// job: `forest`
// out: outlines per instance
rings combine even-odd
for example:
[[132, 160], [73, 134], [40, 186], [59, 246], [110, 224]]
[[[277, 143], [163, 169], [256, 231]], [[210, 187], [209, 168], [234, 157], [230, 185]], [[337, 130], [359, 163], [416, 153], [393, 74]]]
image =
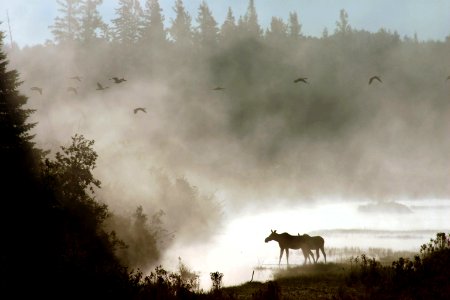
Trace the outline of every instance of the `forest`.
[[[219, 25], [205, 1], [200, 5], [196, 17], [188, 14], [182, 0], [174, 0], [175, 17], [167, 28], [158, 0], [118, 0], [115, 19], [104, 21], [98, 10], [103, 0], [58, 0], [58, 16], [50, 28], [54, 38], [41, 45], [30, 46], [6, 45], [5, 33], [1, 34], [0, 71], [0, 155], [2, 169], [1, 268], [1, 293], [22, 298], [39, 295], [48, 298], [77, 299], [81, 298], [124, 299], [164, 298], [175, 287], [175, 296], [189, 298], [196, 285], [195, 277], [180, 260], [178, 273], [168, 273], [158, 265], [162, 253], [173, 243], [204, 242], [221, 229], [226, 211], [261, 209], [275, 197], [291, 203], [315, 200], [325, 196], [374, 199], [413, 198], [448, 198], [450, 191], [448, 166], [450, 115], [450, 65], [450, 41], [422, 41], [416, 36], [404, 36], [385, 28], [372, 32], [352, 27], [345, 9], [338, 14], [335, 28], [324, 28], [321, 38], [303, 34], [299, 14], [291, 12], [287, 21], [273, 16], [269, 28], [259, 26], [255, 2], [250, 0], [244, 16], [236, 16], [230, 8], [223, 23]], [[224, 204], [214, 190], [227, 190], [231, 200]], [[211, 273], [213, 287], [220, 287], [220, 273]], [[368, 82], [375, 75], [381, 80]]]

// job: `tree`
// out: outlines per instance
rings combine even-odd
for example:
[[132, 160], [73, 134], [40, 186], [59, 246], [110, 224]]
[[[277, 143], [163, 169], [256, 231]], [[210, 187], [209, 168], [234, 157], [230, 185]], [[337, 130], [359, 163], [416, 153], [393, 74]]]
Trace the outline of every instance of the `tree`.
[[244, 16], [244, 27], [249, 36], [259, 38], [261, 35], [262, 31], [259, 24], [258, 23], [258, 17], [256, 11], [255, 5], [254, 4], [254, 0], [249, 0], [249, 3], [246, 14]]
[[49, 26], [56, 42], [58, 43], [62, 43], [74, 41], [77, 37], [79, 33], [80, 27], [80, 11], [81, 0], [55, 0], [59, 6], [58, 10], [62, 15], [55, 18], [54, 25]]
[[133, 269], [147, 269], [159, 259], [161, 255], [160, 251], [163, 247], [161, 243], [168, 239], [169, 234], [162, 227], [162, 219], [164, 212], [160, 210], [150, 218], [145, 214], [142, 206], [138, 206], [131, 218], [115, 215], [109, 220], [111, 229], [114, 229], [118, 236], [123, 240], [125, 247], [123, 247], [117, 252], [120, 259], [129, 267]]
[[217, 45], [218, 37], [218, 31], [217, 23], [214, 18], [207, 4], [204, 1], [200, 4], [199, 9], [198, 16], [196, 20], [198, 24], [199, 24], [197, 28], [196, 35], [197, 39], [201, 46], [208, 48], [213, 47]]
[[266, 36], [268, 40], [273, 42], [274, 43], [278, 43], [282, 41], [282, 39], [287, 37], [287, 30], [288, 30], [287, 26], [283, 21], [281, 18], [273, 17], [272, 18], [270, 26], [270, 29], [267, 30], [266, 35]]
[[141, 20], [143, 12], [140, 4], [139, 0], [119, 0], [119, 6], [116, 10], [117, 18], [113, 19], [112, 22], [114, 24], [114, 28], [115, 40], [122, 44], [126, 45], [130, 45], [134, 44], [138, 41], [140, 29]]
[[159, 4], [158, 0], [147, 0], [145, 4], [145, 10], [143, 14], [143, 19], [141, 29], [141, 38], [144, 43], [150, 43], [156, 45], [163, 45], [166, 41], [166, 31], [164, 28], [164, 17], [161, 12], [163, 12]]
[[81, 41], [88, 44], [95, 40], [99, 37], [98, 35], [98, 31], [105, 31], [106, 25], [103, 21], [98, 11], [97, 7], [102, 4], [103, 0], [84, 0], [80, 7], [81, 24], [79, 36]]
[[347, 12], [343, 9], [341, 9], [340, 12], [340, 17], [339, 21], [336, 22], [336, 33], [341, 34], [347, 34], [351, 32], [351, 26], [349, 25], [348, 16]]
[[290, 37], [294, 39], [298, 39], [302, 34], [301, 30], [302, 28], [301, 24], [299, 22], [298, 17], [296, 12], [293, 12], [289, 14], [289, 18], [288, 31]]
[[226, 18], [224, 22], [221, 27], [219, 37], [222, 44], [225, 44], [237, 36], [236, 35], [237, 27], [235, 18], [232, 11], [231, 7], [229, 7], [228, 10]]
[[125, 268], [120, 262], [115, 253], [118, 246], [124, 244], [116, 236], [114, 232], [108, 232], [105, 228], [105, 221], [110, 215], [107, 205], [97, 202], [95, 198], [95, 188], [100, 188], [100, 181], [93, 176], [92, 172], [96, 165], [97, 154], [92, 147], [95, 141], [86, 139], [81, 135], [75, 135], [70, 145], [61, 147], [62, 152], [57, 152], [53, 161], [46, 159], [43, 173], [47, 195], [53, 199], [52, 215], [55, 223], [53, 231], [52, 249], [53, 259], [47, 262], [48, 268], [48, 275], [53, 281], [56, 290], [63, 291], [71, 291], [71, 297], [84, 299], [87, 295], [106, 298], [125, 292], [118, 283], [127, 284], [128, 276]]
[[179, 45], [182, 49], [187, 46], [192, 46], [192, 36], [193, 36], [191, 28], [191, 17], [184, 7], [182, 0], [177, 0], [173, 9], [176, 15], [175, 19], [172, 20], [172, 25], [169, 30], [170, 35], [174, 42]]
[[44, 287], [40, 285], [43, 281], [35, 277], [26, 284], [28, 290], [23, 290], [24, 285], [22, 279], [27, 278], [27, 270], [43, 270], [51, 255], [52, 248], [49, 244], [49, 231], [52, 227], [49, 220], [51, 204], [43, 197], [40, 185], [40, 160], [45, 154], [42, 150], [35, 148], [30, 130], [34, 127], [36, 123], [28, 123], [28, 119], [34, 110], [24, 108], [29, 98], [19, 93], [18, 88], [20, 86], [19, 75], [16, 70], [8, 70], [8, 62], [7, 57], [3, 51], [3, 32], [0, 32], [0, 161], [2, 176], [0, 183], [1, 196], [0, 201], [1, 206], [0, 221], [0, 234], [2, 238], [2, 246], [0, 250], [0, 284], [1, 294], [19, 298], [15, 293], [21, 292], [21, 297], [26, 298], [24, 293], [30, 292], [36, 294]]

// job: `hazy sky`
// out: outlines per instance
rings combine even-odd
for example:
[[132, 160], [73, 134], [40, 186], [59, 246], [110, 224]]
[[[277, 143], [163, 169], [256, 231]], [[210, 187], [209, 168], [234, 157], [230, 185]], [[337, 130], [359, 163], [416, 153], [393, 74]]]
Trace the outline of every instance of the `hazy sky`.
[[[255, 0], [260, 23], [265, 29], [273, 15], [287, 20], [289, 12], [297, 12], [303, 27], [303, 34], [317, 36], [321, 34], [326, 26], [331, 33], [334, 29], [341, 8], [348, 12], [350, 24], [355, 28], [376, 31], [382, 27], [392, 31], [397, 30], [401, 36], [407, 35], [412, 37], [416, 32], [420, 40], [443, 40], [450, 32], [450, 1], [444, 0], [434, 0], [430, 1], [422, 0], [327, 0], [285, 0], [281, 1], [269, 0]], [[58, 12], [56, 0], [0, 0], [0, 30], [8, 32], [5, 14], [9, 13], [13, 39], [21, 46], [43, 43], [48, 39], [53, 39], [48, 26], [52, 24]], [[231, 7], [236, 17], [245, 14], [248, 4], [247, 0], [206, 0], [218, 23], [222, 24], [228, 7]], [[115, 17], [115, 10], [118, 4], [118, 0], [104, 0], [101, 9], [104, 21], [108, 22]], [[159, 0], [166, 20], [166, 26], [169, 26], [174, 15], [173, 8], [175, 0]], [[199, 5], [202, 0], [185, 0], [184, 3], [191, 15], [195, 26], [195, 20]], [[142, 5], [146, 1], [142, 0]]]

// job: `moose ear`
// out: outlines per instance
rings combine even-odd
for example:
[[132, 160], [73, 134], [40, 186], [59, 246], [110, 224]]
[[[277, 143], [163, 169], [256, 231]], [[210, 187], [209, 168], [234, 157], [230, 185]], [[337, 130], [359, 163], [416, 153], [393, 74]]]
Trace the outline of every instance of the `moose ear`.
[[272, 233], [275, 231], [271, 230], [271, 234]]
[[276, 233], [276, 230], [274, 230], [273, 233]]

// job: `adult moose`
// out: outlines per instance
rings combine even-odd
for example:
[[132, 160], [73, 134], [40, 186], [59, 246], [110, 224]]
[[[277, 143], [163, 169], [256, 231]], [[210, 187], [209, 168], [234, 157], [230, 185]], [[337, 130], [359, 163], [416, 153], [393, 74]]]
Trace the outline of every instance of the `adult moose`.
[[312, 256], [314, 261], [314, 256], [312, 252], [308, 247], [306, 240], [303, 236], [294, 236], [289, 234], [285, 232], [280, 234], [276, 233], [276, 230], [271, 230], [271, 233], [265, 240], [266, 243], [270, 241], [278, 241], [280, 249], [279, 265], [280, 265], [282, 256], [284, 251], [286, 252], [287, 265], [289, 265], [288, 259], [289, 257], [289, 249], [301, 249], [305, 258], [304, 263], [305, 265], [308, 258], [311, 264], [310, 256]]
[[324, 250], [324, 239], [320, 236], [309, 236], [308, 234], [304, 234], [302, 235], [298, 234], [298, 237], [302, 238], [304, 243], [305, 243], [310, 250], [316, 250], [316, 256], [315, 260], [313, 255], [313, 258], [315, 262], [317, 262], [319, 258], [319, 251], [320, 249], [324, 257], [325, 262], [326, 264], [326, 254]]

